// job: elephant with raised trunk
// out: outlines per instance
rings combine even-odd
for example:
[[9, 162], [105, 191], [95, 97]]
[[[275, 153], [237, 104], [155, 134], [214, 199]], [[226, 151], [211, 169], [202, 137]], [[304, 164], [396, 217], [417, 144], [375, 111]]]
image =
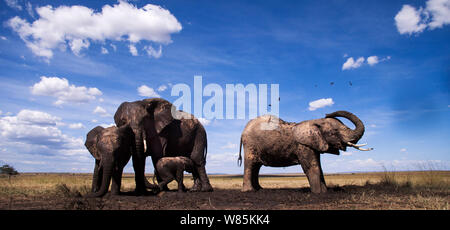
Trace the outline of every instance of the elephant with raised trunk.
[[[358, 140], [363, 136], [365, 128], [363, 123], [358, 117], [351, 113], [346, 111], [338, 111], [330, 114], [327, 114], [325, 118], [304, 121], [299, 123], [286, 122], [274, 116], [265, 115], [254, 119], [248, 122], [241, 136], [239, 159], [238, 161], [241, 165], [242, 159], [241, 150], [242, 144], [245, 152], [244, 161], [244, 174], [243, 187], [242, 191], [256, 191], [261, 189], [258, 178], [259, 171], [262, 165], [274, 167], [283, 167], [300, 164], [308, 179], [312, 193], [325, 193], [327, 190], [321, 166], [320, 157], [320, 153], [329, 153], [339, 155], [339, 150], [345, 151], [348, 146], [356, 148], [360, 150], [372, 150], [359, 148], [364, 145], [357, 145]], [[355, 126], [354, 130], [350, 129], [335, 117], [341, 117], [349, 119]]]
[[[207, 139], [206, 132], [202, 124], [194, 117], [187, 118], [184, 116], [178, 119], [173, 117], [172, 113], [177, 113], [174, 106], [169, 102], [163, 99], [155, 98], [138, 101], [121, 103], [114, 116], [115, 122], [118, 127], [129, 125], [133, 131], [135, 139], [134, 144], [136, 151], [132, 158], [135, 173], [136, 189], [138, 193], [144, 192], [146, 187], [155, 188], [146, 179], [144, 175], [145, 167], [145, 158], [150, 155], [155, 169], [157, 161], [165, 156], [185, 156], [191, 159], [194, 164], [194, 171], [193, 175], [198, 175], [198, 177], [194, 176], [194, 182], [193, 191], [211, 191], [213, 190], [205, 170], [207, 146]], [[157, 172], [156, 173], [158, 182], [161, 182]]]
[[99, 197], [103, 196], [107, 193], [112, 177], [111, 195], [119, 195], [120, 191], [121, 181], [123, 169], [125, 167], [134, 151], [134, 137], [131, 129], [129, 126], [125, 126], [118, 128], [116, 126], [105, 128], [97, 126], [88, 133], [85, 144], [89, 151], [95, 159], [95, 165], [92, 186], [92, 192], [86, 196], [91, 197]]

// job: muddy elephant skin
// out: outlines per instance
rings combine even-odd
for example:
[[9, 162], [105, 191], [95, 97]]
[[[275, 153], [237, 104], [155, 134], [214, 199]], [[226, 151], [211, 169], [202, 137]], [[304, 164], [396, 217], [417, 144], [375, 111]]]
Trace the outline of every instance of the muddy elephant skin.
[[107, 193], [112, 178], [111, 193], [113, 195], [119, 195], [123, 169], [128, 162], [134, 150], [134, 137], [130, 127], [126, 126], [119, 128], [115, 126], [107, 128], [97, 126], [88, 133], [85, 144], [91, 154], [95, 159], [95, 165], [91, 193], [86, 196], [91, 197], [99, 197], [103, 196]]
[[[344, 111], [338, 111], [330, 114], [327, 114], [325, 118], [304, 121], [299, 123], [286, 122], [274, 116], [267, 115], [256, 118], [248, 122], [241, 136], [239, 159], [242, 162], [241, 153], [242, 145], [245, 153], [244, 158], [244, 178], [242, 191], [256, 191], [261, 189], [258, 179], [259, 171], [262, 165], [274, 167], [283, 167], [300, 164], [308, 179], [312, 193], [325, 193], [327, 189], [323, 175], [320, 160], [320, 154], [324, 153], [339, 154], [339, 150], [345, 151], [347, 146], [355, 147], [360, 150], [372, 150], [359, 148], [361, 145], [355, 145], [364, 133], [364, 126], [360, 119], [350, 112]], [[355, 126], [354, 130], [350, 129], [335, 117], [341, 117], [349, 119]]]

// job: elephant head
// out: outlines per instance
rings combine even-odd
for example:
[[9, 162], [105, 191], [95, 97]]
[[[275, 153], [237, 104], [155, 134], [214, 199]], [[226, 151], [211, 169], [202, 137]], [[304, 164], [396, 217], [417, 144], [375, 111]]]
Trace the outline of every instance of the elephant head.
[[[297, 126], [294, 132], [299, 142], [310, 147], [319, 152], [326, 152], [335, 154], [339, 154], [339, 150], [345, 151], [348, 146], [356, 148], [363, 151], [367, 151], [372, 149], [364, 149], [359, 147], [364, 145], [361, 145], [356, 144], [363, 135], [365, 130], [364, 124], [362, 122], [358, 117], [351, 113], [346, 111], [337, 111], [326, 115], [325, 119], [319, 119], [302, 122], [299, 126]], [[356, 127], [352, 130], [335, 117], [344, 117], [351, 121]]]
[[123, 126], [119, 128], [115, 126], [107, 128], [97, 126], [88, 133], [85, 144], [91, 154], [96, 160], [96, 165], [94, 170], [93, 187], [93, 193], [88, 196], [97, 197], [102, 196], [107, 193], [112, 177], [118, 178], [119, 181], [114, 181], [113, 185], [119, 184], [118, 187], [114, 185], [111, 192], [119, 194], [118, 193], [120, 189], [120, 180], [123, 167], [125, 166], [131, 156], [133, 139], [134, 139], [130, 126]]

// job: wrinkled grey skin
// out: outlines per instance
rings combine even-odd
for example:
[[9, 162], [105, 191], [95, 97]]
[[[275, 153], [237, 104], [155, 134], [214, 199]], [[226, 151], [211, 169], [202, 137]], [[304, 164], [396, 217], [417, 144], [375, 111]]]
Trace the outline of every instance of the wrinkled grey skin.
[[[276, 117], [267, 115], [256, 118], [248, 122], [241, 136], [241, 147], [243, 144], [245, 153], [244, 160], [244, 174], [243, 187], [242, 191], [256, 191], [261, 189], [258, 179], [259, 170], [262, 165], [274, 167], [283, 167], [300, 164], [308, 179], [312, 193], [325, 193], [327, 190], [320, 162], [320, 153], [330, 153], [339, 155], [339, 150], [345, 151], [349, 142], [355, 145], [364, 133], [364, 125], [356, 116], [349, 112], [343, 111], [338, 111], [327, 115], [326, 118], [309, 120], [298, 123], [294, 123], [286, 122]], [[350, 129], [335, 117], [343, 117], [349, 119], [355, 126], [354, 130]], [[275, 121], [279, 121], [277, 128], [271, 130], [266, 127]], [[239, 156], [239, 161], [242, 160], [240, 151]]]
[[[152, 162], [155, 168], [159, 159], [165, 156], [185, 156], [190, 158], [194, 164], [194, 184], [193, 191], [213, 191], [212, 187], [209, 182], [205, 169], [206, 159], [207, 138], [205, 129], [201, 123], [192, 116], [192, 119], [175, 119], [172, 115], [173, 104], [163, 99], [156, 98], [138, 101], [121, 103], [114, 116], [115, 123], [119, 127], [128, 125], [132, 128], [135, 139], [134, 144], [136, 148], [136, 152], [132, 158], [135, 172], [136, 188], [137, 193], [144, 192], [146, 187], [155, 188], [144, 178], [145, 163], [145, 159], [148, 155], [152, 157]], [[162, 181], [156, 171], [158, 182]], [[144, 151], [144, 141], [146, 151]]]
[[89, 151], [95, 159], [95, 165], [92, 186], [92, 192], [86, 196], [91, 197], [99, 197], [103, 196], [107, 193], [112, 177], [111, 195], [119, 195], [120, 191], [121, 181], [123, 169], [128, 162], [134, 150], [133, 144], [134, 140], [133, 134], [129, 126], [118, 128], [116, 126], [105, 128], [98, 126], [88, 132], [85, 144]]
[[156, 170], [161, 180], [159, 184], [160, 190], [162, 190], [169, 183], [174, 180], [176, 180], [178, 184], [178, 192], [184, 192], [186, 191], [185, 187], [183, 183], [183, 177], [184, 171], [192, 173], [194, 168], [194, 164], [191, 159], [181, 156], [175, 157], [164, 157], [159, 160], [156, 165]]

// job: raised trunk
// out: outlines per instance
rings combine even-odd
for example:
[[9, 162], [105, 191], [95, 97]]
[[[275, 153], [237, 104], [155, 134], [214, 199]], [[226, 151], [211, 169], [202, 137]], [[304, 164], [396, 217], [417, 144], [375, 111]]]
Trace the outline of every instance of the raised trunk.
[[102, 180], [100, 188], [97, 192], [92, 193], [87, 196], [89, 197], [101, 197], [105, 195], [108, 191], [110, 185], [113, 169], [113, 164], [112, 159], [103, 159], [101, 163], [100, 170], [102, 170]]
[[363, 136], [365, 129], [364, 125], [360, 119], [355, 115], [349, 112], [345, 111], [337, 111], [330, 114], [326, 114], [326, 118], [343, 117], [351, 121], [355, 126], [355, 128], [349, 138], [351, 140], [347, 140], [350, 142], [355, 143]]

